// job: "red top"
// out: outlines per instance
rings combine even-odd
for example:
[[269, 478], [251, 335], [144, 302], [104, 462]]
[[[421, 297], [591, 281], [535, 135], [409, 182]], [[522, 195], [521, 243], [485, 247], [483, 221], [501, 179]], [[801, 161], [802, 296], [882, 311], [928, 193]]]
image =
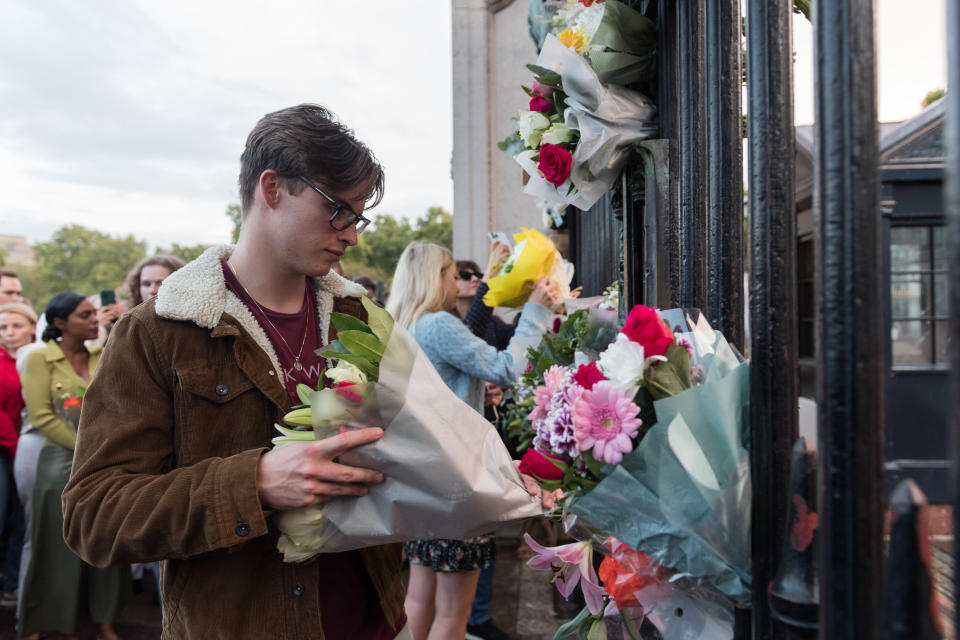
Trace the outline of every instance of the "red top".
[[[366, 570], [359, 551], [319, 555], [317, 562], [321, 577], [318, 598], [325, 637], [329, 640], [392, 640], [398, 632], [389, 626], [380, 607], [379, 598]], [[315, 389], [325, 362], [317, 353], [322, 347], [317, 315], [316, 298], [312, 280], [305, 277], [303, 306], [296, 314], [282, 314], [258, 305], [247, 293], [224, 260], [223, 269], [227, 289], [234, 293], [252, 313], [267, 335], [278, 357], [284, 377], [284, 382], [292, 404], [301, 404], [296, 392], [296, 385], [301, 382]], [[294, 362], [299, 351], [301, 368], [297, 369]], [[404, 615], [398, 625], [399, 630], [407, 620]]]
[[0, 348], [0, 451], [12, 459], [15, 455], [21, 421], [21, 412], [25, 405], [23, 398], [21, 382], [16, 367], [16, 360], [4, 349]]

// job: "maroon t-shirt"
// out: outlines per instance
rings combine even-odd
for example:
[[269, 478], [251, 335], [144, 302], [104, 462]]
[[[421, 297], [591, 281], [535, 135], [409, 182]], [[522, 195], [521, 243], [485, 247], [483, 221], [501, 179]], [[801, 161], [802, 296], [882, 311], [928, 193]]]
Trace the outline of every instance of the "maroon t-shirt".
[[[396, 634], [384, 617], [376, 590], [367, 574], [359, 550], [341, 553], [321, 554], [317, 560], [318, 570], [320, 574], [318, 600], [322, 618], [324, 635], [329, 640], [392, 640]], [[299, 312], [292, 314], [282, 314], [258, 305], [245, 291], [227, 263], [222, 261], [226, 288], [234, 293], [252, 313], [265, 332], [278, 357], [284, 378], [284, 383], [292, 404], [300, 404], [295, 385], [302, 383], [315, 389], [325, 362], [317, 353], [322, 347], [314, 287], [311, 279], [305, 278], [303, 303]], [[299, 352], [300, 369], [294, 366]], [[405, 615], [399, 626], [405, 623]]]

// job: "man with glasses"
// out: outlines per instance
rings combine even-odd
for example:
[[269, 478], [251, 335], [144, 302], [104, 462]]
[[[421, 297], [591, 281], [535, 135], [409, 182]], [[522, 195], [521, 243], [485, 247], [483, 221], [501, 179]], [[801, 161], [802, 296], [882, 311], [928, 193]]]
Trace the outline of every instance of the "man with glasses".
[[383, 197], [383, 170], [368, 148], [321, 106], [301, 105], [266, 115], [251, 132], [241, 157], [240, 188], [244, 218], [237, 246], [213, 247], [165, 280], [157, 296], [119, 320], [86, 397], [71, 477], [63, 496], [67, 544], [94, 565], [163, 560], [164, 638], [284, 638], [369, 639], [406, 638], [399, 544], [323, 556], [306, 564], [285, 564], [276, 549], [277, 534], [270, 513], [315, 504], [337, 495], [363, 495], [383, 477], [376, 471], [336, 463], [339, 454], [382, 437], [382, 429], [359, 429], [319, 441], [269, 449], [274, 423], [297, 402], [296, 384], [318, 385], [324, 363], [316, 352], [336, 337], [331, 311], [366, 319], [360, 300], [365, 290], [330, 270], [368, 224], [362, 212]]

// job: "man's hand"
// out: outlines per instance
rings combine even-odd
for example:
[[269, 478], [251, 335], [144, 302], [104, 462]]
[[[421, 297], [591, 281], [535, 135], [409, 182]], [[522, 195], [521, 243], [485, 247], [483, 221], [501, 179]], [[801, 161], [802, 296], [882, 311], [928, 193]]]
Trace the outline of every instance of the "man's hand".
[[319, 441], [290, 444], [267, 452], [261, 457], [257, 470], [256, 482], [259, 496], [262, 504], [273, 509], [286, 510], [317, 504], [335, 496], [362, 496], [368, 493], [370, 484], [383, 482], [383, 474], [373, 470], [345, 465], [334, 462], [337, 457], [350, 449], [376, 441], [384, 435], [380, 427], [345, 431], [337, 435]]
[[[541, 504], [544, 509], [552, 510], [558, 500], [562, 499], [564, 495], [562, 489], [558, 489], [551, 492], [542, 492], [538, 483], [532, 476], [523, 473], [519, 473], [530, 496], [535, 496], [540, 495], [541, 499]], [[515, 467], [519, 470], [520, 461], [514, 460]]]

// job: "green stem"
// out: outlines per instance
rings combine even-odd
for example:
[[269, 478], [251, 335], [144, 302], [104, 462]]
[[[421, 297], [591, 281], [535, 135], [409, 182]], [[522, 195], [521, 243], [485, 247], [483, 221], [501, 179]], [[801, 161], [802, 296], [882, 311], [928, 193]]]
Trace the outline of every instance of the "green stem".
[[631, 640], [643, 640], [640, 631], [632, 617], [625, 611], [621, 611], [620, 614], [625, 627], [630, 635]]

